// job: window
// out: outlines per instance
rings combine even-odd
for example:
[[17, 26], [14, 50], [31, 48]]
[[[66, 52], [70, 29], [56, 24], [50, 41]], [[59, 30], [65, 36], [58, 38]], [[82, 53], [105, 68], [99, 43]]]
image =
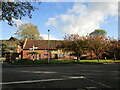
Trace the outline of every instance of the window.
[[66, 57], [70, 57], [70, 54], [66, 54]]
[[48, 56], [48, 54], [44, 54], [44, 56]]
[[49, 51], [45, 49], [44, 51], [47, 52]]
[[86, 54], [82, 54], [82, 56], [88, 56]]
[[58, 54], [58, 57], [63, 57], [63, 54]]

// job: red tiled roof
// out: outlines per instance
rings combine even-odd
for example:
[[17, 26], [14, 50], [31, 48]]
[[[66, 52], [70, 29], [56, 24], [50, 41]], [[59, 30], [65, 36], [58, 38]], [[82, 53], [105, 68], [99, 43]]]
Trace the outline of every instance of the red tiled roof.
[[[27, 40], [27, 41], [23, 49], [28, 49], [33, 47], [34, 46], [39, 48], [37, 49], [48, 49], [48, 40]], [[64, 41], [60, 40], [49, 40], [49, 49], [57, 49], [55, 48], [63, 42]]]

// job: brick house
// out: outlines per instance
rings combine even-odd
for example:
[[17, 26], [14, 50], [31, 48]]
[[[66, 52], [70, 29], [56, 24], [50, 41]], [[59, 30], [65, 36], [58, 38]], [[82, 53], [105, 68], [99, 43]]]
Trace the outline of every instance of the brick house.
[[[26, 59], [31, 60], [35, 59], [33, 60], [43, 60], [48, 59], [48, 52], [49, 54], [49, 58], [52, 59], [64, 60], [62, 59], [67, 60], [71, 60], [76, 59], [76, 55], [75, 57], [72, 52], [64, 52], [61, 50], [57, 48], [63, 41], [64, 40], [48, 40], [50, 41], [46, 40], [32, 40], [26, 39], [22, 47], [18, 46], [17, 52], [20, 53], [21, 57], [20, 55], [21, 59]], [[81, 59], [95, 59], [96, 57], [93, 53], [93, 52], [88, 51], [87, 53], [80, 56]]]
[[0, 60], [5, 61], [16, 60], [14, 59], [18, 58], [18, 53], [17, 52], [18, 48], [16, 47], [20, 46], [18, 44], [19, 40], [13, 37], [11, 37], [7, 40], [0, 40]]
[[50, 56], [49, 55], [50, 59], [58, 59], [60, 59], [58, 60], [63, 59], [74, 59], [75, 56], [74, 56], [70, 53], [63, 52], [62, 50], [58, 50], [57, 47], [59, 45], [64, 41], [60, 40], [48, 40], [50, 41], [46, 40], [30, 40], [26, 39], [23, 45], [23, 49], [20, 49], [22, 48], [18, 46], [18, 48], [17, 52], [20, 53], [21, 51], [21, 57], [22, 59], [26, 59], [33, 60], [31, 59], [37, 60], [41, 60], [48, 59], [48, 52]]

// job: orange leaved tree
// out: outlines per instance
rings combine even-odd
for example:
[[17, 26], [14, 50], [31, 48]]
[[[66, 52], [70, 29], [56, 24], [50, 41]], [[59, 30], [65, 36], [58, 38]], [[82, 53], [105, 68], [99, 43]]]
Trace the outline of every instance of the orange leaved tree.
[[81, 55], [84, 53], [87, 48], [87, 43], [85, 37], [80, 36], [77, 34], [68, 34], [64, 36], [64, 40], [63, 43], [58, 47], [65, 51], [70, 52], [72, 52], [77, 58], [77, 60], [79, 60]]
[[109, 49], [110, 42], [110, 38], [105, 36], [97, 36], [95, 37], [87, 36], [87, 44], [89, 49], [92, 50], [97, 57], [97, 58], [99, 62], [99, 56], [105, 52], [105, 51]]

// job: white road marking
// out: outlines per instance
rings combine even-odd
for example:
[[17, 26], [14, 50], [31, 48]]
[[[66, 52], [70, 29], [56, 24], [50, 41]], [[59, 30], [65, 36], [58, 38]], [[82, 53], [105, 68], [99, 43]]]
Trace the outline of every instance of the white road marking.
[[97, 84], [101, 85], [108, 88], [113, 88], [109, 86], [99, 82], [97, 82], [93, 80], [86, 78], [85, 79]]
[[36, 80], [23, 81], [8, 82], [0, 83], [0, 84], [4, 84], [2, 85], [7, 84], [16, 84], [29, 83], [40, 82], [51, 81], [64, 80], [61, 78], [59, 79], [48, 79]]
[[11, 82], [6, 82], [0, 83], [0, 84], [4, 85], [9, 84], [16, 84], [29, 83], [40, 82], [53, 81], [65, 80], [74, 79], [78, 79], [83, 78], [83, 76], [77, 77], [71, 76], [73, 77], [70, 76], [66, 78], [53, 79], [48, 79], [36, 80], [23, 81], [19, 81]]
[[[63, 76], [63, 78], [53, 79], [48, 79], [36, 80], [22, 81], [8, 82], [6, 82], [0, 83], [0, 85], [3, 84], [1, 85], [14, 84], [19, 84], [28, 83], [41, 82], [54, 81], [66, 80], [75, 79], [84, 79], [92, 82], [103, 86], [109, 88], [113, 88], [109, 86], [102, 83], [97, 82], [93, 80], [87, 78], [83, 76]], [[90, 88], [90, 87], [89, 86], [89, 88]]]
[[90, 90], [95, 89], [96, 89], [96, 87], [85, 87], [88, 89], [92, 89]]
[[83, 76], [62, 76], [67, 78], [74, 79], [85, 78], [84, 76]]
[[49, 74], [56, 73], [58, 72], [54, 72], [42, 71], [22, 71], [20, 72], [25, 72], [34, 73], [38, 73]]

